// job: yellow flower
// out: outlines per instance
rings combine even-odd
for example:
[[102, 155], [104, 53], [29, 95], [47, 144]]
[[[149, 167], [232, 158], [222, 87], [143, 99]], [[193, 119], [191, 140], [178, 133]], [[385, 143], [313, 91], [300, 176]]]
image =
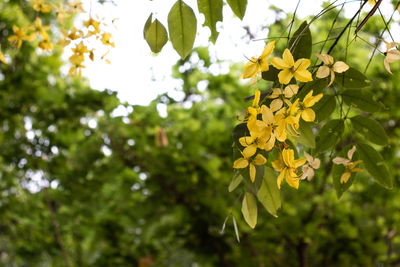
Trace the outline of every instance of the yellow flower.
[[48, 36], [47, 37], [43, 37], [43, 39], [41, 42], [40, 41], [38, 45], [42, 50], [42, 51], [46, 50], [50, 52], [53, 48], [53, 45]]
[[106, 32], [102, 34], [102, 36], [101, 40], [103, 44], [113, 46], [111, 47], [115, 47], [114, 43], [110, 41], [110, 38], [113, 36], [109, 33]]
[[244, 68], [244, 72], [240, 75], [242, 79], [252, 78], [256, 76], [260, 71], [264, 72], [269, 70], [269, 68], [267, 58], [272, 52], [275, 46], [275, 41], [272, 41], [266, 45], [260, 57], [257, 58], [253, 57], [247, 62]]
[[69, 8], [70, 8], [69, 13], [74, 13], [79, 12], [84, 13], [85, 11], [82, 6], [81, 0], [74, 0], [74, 1], [67, 4]]
[[313, 91], [312, 89], [305, 97], [303, 100], [303, 102], [299, 104], [299, 107], [294, 107], [295, 112], [299, 112], [297, 116], [302, 118], [304, 121], [311, 122], [315, 120], [315, 112], [310, 108], [324, 96], [321, 92], [320, 94], [313, 96], [312, 97]]
[[1, 51], [1, 44], [0, 47], [0, 62], [3, 62], [3, 64], [7, 64], [7, 63], [3, 54]]
[[31, 28], [34, 33], [33, 36], [41, 35], [43, 39], [48, 39], [48, 35], [47, 32], [50, 28], [50, 26], [43, 26], [42, 24], [42, 20], [38, 17], [37, 17], [34, 22], [34, 24]]
[[[84, 24], [88, 29], [89, 30], [88, 32], [87, 37], [89, 37], [96, 34], [100, 33], [100, 22], [96, 20], [91, 17], [90, 16], [89, 20], [85, 21]], [[93, 30], [90, 30], [89, 31], [90, 26], [94, 27], [93, 28]]]
[[387, 71], [391, 74], [392, 74], [389, 63], [392, 63], [398, 60], [400, 60], [400, 51], [396, 49], [391, 49], [398, 46], [398, 43], [396, 42], [386, 42], [385, 40], [381, 40], [386, 44], [386, 50], [385, 54], [384, 65]]
[[291, 149], [283, 149], [283, 151], [279, 154], [279, 158], [271, 163], [275, 170], [280, 172], [277, 181], [278, 187], [280, 190], [281, 183], [286, 176], [286, 182], [292, 187], [298, 189], [299, 186], [300, 178], [297, 174], [297, 168], [305, 164], [306, 160], [305, 158], [294, 160], [294, 151]]
[[292, 135], [299, 135], [299, 134], [296, 130], [299, 126], [299, 118], [295, 116], [295, 114], [298, 108], [296, 108], [296, 107], [298, 103], [299, 99], [298, 99], [288, 108], [285, 107], [280, 110], [276, 112], [275, 118], [277, 126], [276, 130], [274, 132], [276, 137], [280, 142], [284, 142], [287, 138], [287, 134]]
[[33, 36], [31, 36], [27, 35], [27, 27], [21, 28], [15, 25], [13, 25], [13, 27], [14, 35], [9, 37], [8, 40], [13, 46], [17, 46], [18, 50], [21, 46], [23, 41], [29, 41], [33, 39]]
[[352, 173], [357, 172], [363, 172], [363, 170], [359, 168], [356, 168], [357, 165], [363, 161], [359, 160], [354, 162], [351, 161], [353, 155], [356, 150], [356, 146], [354, 146], [348, 151], [347, 156], [348, 158], [337, 157], [332, 160], [334, 164], [341, 164], [345, 166], [345, 171], [342, 175], [340, 179], [340, 183], [347, 183], [347, 182], [351, 176]]
[[304, 156], [306, 157], [308, 163], [304, 165], [303, 165], [302, 169], [303, 175], [301, 176], [301, 180], [306, 179], [306, 177], [308, 181], [311, 181], [314, 176], [314, 171], [315, 169], [319, 169], [320, 165], [320, 161], [318, 158], [314, 158], [306, 152], [304, 152]]
[[374, 0], [368, 0], [368, 4], [373, 5], [377, 4], [376, 3], [376, 1]]
[[324, 62], [325, 65], [319, 67], [319, 68], [316, 75], [317, 78], [325, 78], [331, 75], [331, 79], [328, 85], [329, 87], [333, 82], [335, 78], [335, 72], [337, 73], [341, 73], [346, 71], [350, 68], [349, 67], [345, 62], [341, 61], [334, 62], [334, 61], [333, 57], [327, 54], [316, 54], [314, 55], [320, 59], [320, 60]]
[[267, 141], [264, 146], [264, 149], [267, 151], [271, 150], [274, 147], [276, 139], [275, 134], [274, 132], [277, 126], [277, 123], [273, 114], [272, 110], [267, 107], [267, 106], [263, 105], [261, 108], [262, 110], [262, 114], [261, 133]]
[[66, 17], [67, 17], [67, 13], [65, 11], [63, 7], [63, 6], [62, 2], [58, 7], [55, 5], [53, 5], [53, 7], [56, 11], [57, 19], [61, 24]]
[[74, 54], [83, 55], [84, 53], [88, 53], [91, 51], [87, 49], [87, 48], [82, 41], [80, 43], [75, 46], [76, 47], [71, 49]]
[[284, 90], [283, 90], [279, 88], [273, 88], [273, 90], [272, 94], [267, 98], [275, 99], [271, 102], [270, 107], [273, 112], [274, 112], [282, 108], [284, 102], [289, 106], [291, 105], [290, 101], [287, 100], [291, 98], [296, 94], [297, 94], [299, 86], [295, 84], [291, 84], [286, 86]]
[[266, 163], [267, 161], [265, 157], [260, 154], [256, 155], [253, 160], [249, 157], [246, 157], [244, 153], [242, 153], [243, 157], [236, 160], [235, 161], [233, 167], [233, 168], [238, 169], [247, 168], [245, 167], [249, 166], [250, 177], [252, 182], [254, 183], [256, 174], [256, 170], [255, 165], [262, 165]]
[[64, 35], [68, 38], [72, 40], [75, 40], [81, 38], [83, 36], [83, 32], [81, 30], [77, 30], [74, 26], [71, 31], [69, 33], [65, 32], [64, 31]]
[[297, 81], [304, 82], [312, 81], [312, 77], [311, 73], [307, 69], [310, 64], [310, 60], [303, 58], [299, 59], [295, 62], [293, 57], [289, 49], [285, 49], [283, 55], [283, 59], [274, 57], [270, 59], [272, 65], [276, 68], [281, 70], [278, 75], [279, 81], [282, 84], [288, 84], [293, 77], [293, 75]]
[[33, 5], [33, 9], [39, 12], [47, 13], [51, 12], [53, 6], [45, 4], [44, 0], [32, 0]]

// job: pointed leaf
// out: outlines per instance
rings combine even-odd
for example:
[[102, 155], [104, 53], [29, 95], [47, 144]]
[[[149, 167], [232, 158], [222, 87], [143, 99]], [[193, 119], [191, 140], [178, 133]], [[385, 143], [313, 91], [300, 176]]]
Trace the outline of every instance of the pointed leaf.
[[327, 150], [335, 145], [338, 141], [344, 129], [344, 121], [342, 120], [337, 119], [329, 121], [321, 128], [321, 129], [318, 134], [316, 140], [316, 151], [317, 153], [326, 151]]
[[336, 107], [336, 103], [335, 96], [331, 95], [324, 95], [323, 98], [312, 107], [316, 115], [316, 119], [318, 122], [322, 121], [327, 118], [332, 114]]
[[146, 33], [148, 30], [151, 24], [152, 20], [152, 13], [151, 13], [148, 18], [146, 22], [144, 27], [143, 32], [144, 39], [146, 39]]
[[365, 87], [369, 85], [369, 81], [365, 75], [359, 71], [351, 67], [345, 72], [336, 74], [335, 83], [347, 89], [361, 88]]
[[240, 242], [239, 233], [235, 217], [232, 213], [232, 219], [235, 232], [236, 238], [238, 242], [239, 244]]
[[241, 176], [239, 171], [238, 173], [237, 171], [233, 177], [231, 182], [228, 188], [228, 191], [231, 192], [236, 189], [238, 185], [242, 182], [243, 178], [242, 174]]
[[357, 89], [349, 89], [351, 90], [346, 90], [340, 94], [344, 97], [343, 98], [344, 102], [348, 105], [350, 105], [355, 106], [355, 107], [364, 111], [371, 112], [376, 112], [380, 110], [380, 104], [373, 100], [373, 95], [369, 92], [365, 90]]
[[167, 32], [164, 26], [156, 19], [148, 28], [146, 32], [145, 33], [145, 38], [150, 47], [152, 51], [152, 52], [157, 53], [161, 51], [161, 50], [168, 40], [168, 37]]
[[357, 144], [357, 151], [364, 165], [367, 170], [375, 180], [377, 183], [386, 188], [391, 189], [393, 186], [393, 181], [388, 168], [384, 161], [384, 160], [380, 153], [375, 150], [372, 146], [365, 144]]
[[173, 6], [170, 11], [168, 15], [168, 26], [170, 37], [171, 42], [174, 48], [178, 53], [182, 59], [185, 59], [191, 51], [193, 47], [194, 41], [196, 36], [197, 24], [197, 20], [194, 13], [192, 9], [181, 0], [178, 0]]
[[307, 22], [305, 20], [296, 31], [291, 38], [289, 42], [289, 47], [295, 60], [302, 58], [310, 58], [312, 51], [312, 38], [310, 30]]
[[223, 1], [221, 0], [197, 0], [199, 13], [203, 13], [203, 14], [205, 18], [205, 21], [203, 26], [208, 26], [211, 32], [210, 38], [214, 45], [219, 34], [216, 29], [216, 25], [218, 21], [222, 21], [223, 17], [222, 13]]
[[247, 223], [253, 230], [257, 222], [257, 203], [255, 197], [250, 193], [246, 192], [242, 203], [242, 208], [241, 210], [244, 218]]
[[350, 119], [354, 128], [358, 131], [361, 135], [366, 137], [366, 139], [376, 144], [384, 146], [388, 144], [388, 138], [385, 131], [381, 125], [376, 121], [360, 115], [353, 117]]
[[269, 167], [265, 167], [265, 173], [263, 181], [261, 186], [257, 194], [258, 199], [269, 213], [275, 217], [277, 217], [277, 211], [281, 206], [280, 191], [277, 185], [275, 172]]
[[237, 16], [242, 20], [245, 14], [246, 9], [247, 5], [247, 0], [227, 0], [228, 5], [229, 5], [236, 16]]

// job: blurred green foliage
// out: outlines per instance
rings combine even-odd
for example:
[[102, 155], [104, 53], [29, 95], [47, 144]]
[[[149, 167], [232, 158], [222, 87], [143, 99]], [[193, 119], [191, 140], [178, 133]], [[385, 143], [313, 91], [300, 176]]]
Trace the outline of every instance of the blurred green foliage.
[[[326, 176], [332, 166], [323, 158], [322, 167], [311, 182], [302, 182], [298, 191], [284, 185], [282, 189], [282, 206], [276, 219], [261, 208], [256, 229], [249, 229], [240, 214], [240, 189], [229, 194], [227, 189], [232, 177], [232, 130], [238, 122], [236, 118], [247, 105], [243, 100], [253, 92], [239, 81], [241, 66], [233, 64], [229, 73], [212, 74], [210, 68], [223, 62], [211, 62], [206, 48], [200, 46], [187, 60], [178, 62], [174, 67], [174, 77], [182, 82], [183, 100], [175, 100], [166, 94], [161, 95], [147, 106], [132, 106], [120, 102], [114, 91], [92, 91], [86, 81], [62, 75], [60, 51], [51, 55], [37, 54], [34, 47], [25, 43], [18, 53], [8, 46], [6, 40], [15, 21], [33, 21], [33, 15], [19, 7], [19, 0], [0, 3], [0, 44], [13, 59], [9, 65], [0, 65], [0, 266], [322, 266], [400, 266], [400, 247], [399, 138], [400, 111], [396, 108], [400, 98], [400, 75], [389, 76], [383, 69], [383, 57], [378, 55], [369, 68], [367, 74], [371, 81], [369, 91], [384, 108], [375, 114], [390, 137], [389, 144], [381, 152], [395, 180], [394, 188], [388, 191], [375, 183], [364, 173], [358, 175], [349, 191], [337, 199], [331, 176]], [[370, 49], [365, 43], [357, 42], [356, 47], [347, 51], [352, 65], [363, 68]], [[327, 32], [334, 17], [333, 12], [311, 27], [311, 32]], [[270, 36], [280, 36], [291, 17], [277, 21], [270, 28]], [[372, 17], [363, 34], [377, 34], [382, 27], [379, 17]], [[241, 242], [237, 243], [232, 221], [228, 219], [224, 234], [219, 233], [225, 218], [232, 213], [238, 224]], [[335, 58], [342, 59], [345, 40], [337, 46]], [[167, 105], [167, 117], [159, 116], [158, 105]], [[127, 115], [114, 117], [113, 112], [117, 108], [127, 110]], [[347, 20], [339, 16], [337, 25], [344, 25]], [[315, 45], [312, 52], [319, 51]]]

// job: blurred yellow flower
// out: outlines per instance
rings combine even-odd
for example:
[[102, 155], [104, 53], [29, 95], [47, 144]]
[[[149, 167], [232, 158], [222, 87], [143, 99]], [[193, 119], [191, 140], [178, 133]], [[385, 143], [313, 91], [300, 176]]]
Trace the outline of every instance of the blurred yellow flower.
[[34, 37], [27, 34], [28, 27], [20, 28], [18, 26], [14, 25], [13, 26], [14, 35], [10, 36], [8, 39], [8, 40], [11, 44], [11, 45], [15, 46], [19, 49], [21, 46], [23, 41], [29, 41], [33, 39]]
[[357, 165], [363, 161], [359, 160], [354, 162], [351, 161], [354, 153], [356, 150], [356, 146], [354, 146], [348, 151], [347, 156], [349, 158], [337, 157], [332, 160], [334, 164], [341, 164], [345, 166], [345, 171], [342, 175], [340, 179], [340, 183], [346, 183], [349, 179], [350, 178], [352, 173], [357, 172], [363, 172], [363, 170], [359, 168], [356, 168]]
[[45, 1], [43, 0], [32, 0], [33, 5], [33, 9], [39, 12], [46, 13], [48, 13], [52, 11], [53, 7], [50, 5], [45, 4]]
[[319, 58], [325, 65], [319, 67], [319, 68], [316, 75], [317, 78], [325, 78], [329, 76], [330, 74], [331, 78], [330, 81], [328, 85], [329, 86], [334, 82], [335, 76], [335, 72], [337, 73], [341, 73], [346, 71], [350, 68], [349, 67], [345, 62], [341, 61], [334, 62], [334, 61], [333, 57], [327, 54], [315, 54], [315, 56]]
[[389, 64], [394, 62], [398, 60], [400, 60], [400, 51], [396, 49], [392, 49], [392, 48], [396, 48], [398, 45], [398, 43], [396, 42], [390, 42], [390, 43], [384, 40], [382, 40], [386, 45], [386, 50], [385, 54], [386, 56], [384, 60], [384, 65], [386, 70], [391, 74], [392, 74]]

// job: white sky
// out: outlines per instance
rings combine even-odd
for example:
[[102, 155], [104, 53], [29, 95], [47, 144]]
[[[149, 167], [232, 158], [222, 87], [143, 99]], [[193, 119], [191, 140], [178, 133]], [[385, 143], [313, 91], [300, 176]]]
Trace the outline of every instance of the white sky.
[[[157, 18], [168, 30], [167, 19], [168, 13], [175, 0], [116, 0], [117, 7], [107, 3], [103, 5], [95, 5], [93, 0], [92, 14], [109, 19], [117, 18], [116, 23], [117, 29], [112, 29], [115, 45], [108, 57], [111, 61], [111, 66], [99, 61], [88, 65], [82, 74], [89, 78], [92, 88], [100, 90], [106, 88], [118, 91], [119, 98], [132, 104], [146, 105], [159, 94], [166, 92], [174, 94], [174, 88], [179, 87], [179, 83], [171, 77], [171, 68], [179, 58], [169, 41], [156, 57], [151, 51], [143, 37], [143, 27], [150, 13], [153, 12], [153, 19]], [[264, 41], [247, 42], [241, 38], [246, 34], [241, 26], [248, 25], [253, 33], [257, 34], [257, 38], [267, 37], [267, 32], [262, 32], [259, 26], [273, 22], [276, 15], [268, 9], [272, 3], [287, 12], [293, 12], [298, 0], [283, 0], [279, 1], [263, 0], [249, 0], [244, 21], [235, 18], [228, 5], [224, 6], [223, 13], [224, 20], [222, 24], [224, 30], [220, 33], [215, 45], [208, 41], [209, 29], [201, 26], [204, 21], [203, 15], [197, 14], [197, 0], [185, 0], [187, 4], [192, 7], [198, 20], [197, 34], [195, 46], [208, 46], [212, 56], [221, 59], [235, 62], [246, 61], [244, 55], [249, 56], [258, 55], [264, 47]], [[322, 0], [302, 0], [298, 10], [299, 17], [303, 18], [308, 15], [317, 14], [321, 9]], [[358, 1], [345, 7], [346, 14], [352, 14], [354, 9], [360, 6]], [[89, 10], [91, 0], [82, 0], [87, 11]], [[85, 15], [81, 18], [86, 20], [89, 15]]]

